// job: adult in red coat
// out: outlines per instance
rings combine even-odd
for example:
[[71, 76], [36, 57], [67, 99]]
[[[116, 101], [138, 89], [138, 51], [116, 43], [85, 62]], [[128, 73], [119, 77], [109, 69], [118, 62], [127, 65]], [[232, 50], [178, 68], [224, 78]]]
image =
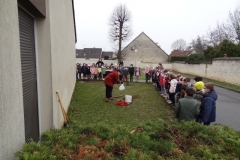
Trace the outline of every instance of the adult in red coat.
[[111, 70], [111, 74], [110, 72], [105, 78], [104, 81], [106, 88], [106, 102], [110, 102], [113, 98], [112, 97], [112, 93], [113, 85], [116, 83], [120, 83], [119, 78], [120, 72], [122, 71], [118, 70], [116, 71], [114, 70], [112, 72]]

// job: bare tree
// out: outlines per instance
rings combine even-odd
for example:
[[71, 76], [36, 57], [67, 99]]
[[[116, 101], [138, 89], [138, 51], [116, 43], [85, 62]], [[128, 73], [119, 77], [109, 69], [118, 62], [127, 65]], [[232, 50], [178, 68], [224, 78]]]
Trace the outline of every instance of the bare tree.
[[127, 9], [126, 5], [120, 4], [114, 10], [109, 20], [110, 30], [109, 29], [109, 34], [111, 41], [118, 44], [118, 52], [117, 56], [118, 58], [118, 62], [120, 62], [121, 58], [122, 41], [126, 41], [131, 35], [131, 14], [129, 10]]
[[205, 39], [202, 37], [198, 36], [197, 39], [193, 39], [191, 43], [192, 48], [197, 52], [195, 53], [198, 53], [203, 54], [204, 52], [203, 53], [204, 49], [208, 48], [207, 47], [207, 44]]
[[217, 24], [216, 28], [212, 29], [209, 28], [209, 32], [208, 30], [206, 34], [207, 39], [207, 43], [209, 46], [213, 46], [213, 47], [221, 43], [222, 41], [227, 40], [234, 42], [235, 40], [231, 30], [228, 24], [224, 23], [221, 23], [217, 22]]
[[235, 38], [237, 39], [239, 44], [240, 44], [240, 5], [239, 3], [234, 11], [229, 13], [229, 17], [232, 28], [234, 30]]
[[186, 47], [186, 41], [182, 39], [179, 39], [177, 40], [172, 43], [171, 49], [174, 50], [184, 50]]

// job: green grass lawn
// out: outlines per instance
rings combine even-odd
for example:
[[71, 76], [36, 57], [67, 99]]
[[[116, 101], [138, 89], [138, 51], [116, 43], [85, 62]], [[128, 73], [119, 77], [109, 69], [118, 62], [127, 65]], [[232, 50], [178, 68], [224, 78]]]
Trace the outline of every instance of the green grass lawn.
[[[141, 76], [138, 78], [141, 80], [146, 80], [146, 78], [143, 68], [141, 71]], [[136, 77], [137, 76], [134, 76], [134, 81]]]
[[119, 92], [119, 84], [115, 84], [113, 90], [113, 96], [126, 95], [132, 95], [137, 98], [133, 99], [131, 104], [127, 107], [118, 106], [115, 103], [122, 98], [118, 98], [110, 102], [105, 102], [105, 84], [101, 81], [94, 81], [86, 82], [80, 81], [76, 83], [76, 87], [73, 96], [68, 113], [70, 118], [78, 125], [87, 125], [95, 123], [104, 123], [108, 124], [112, 126], [119, 125], [128, 125], [134, 127], [141, 125], [147, 121], [152, 121], [156, 120], [160, 118], [168, 120], [172, 119], [174, 117], [174, 113], [155, 89], [151, 84], [141, 83], [129, 83], [129, 86], [125, 85], [125, 90]]
[[[76, 83], [75, 89], [68, 112], [68, 115], [72, 123], [68, 126], [58, 130], [53, 129], [45, 132], [41, 135], [41, 141], [39, 144], [32, 142], [24, 145], [21, 151], [15, 153], [16, 157], [21, 160], [110, 160], [158, 160], [167, 159], [171, 160], [202, 159], [240, 159], [240, 132], [235, 131], [229, 127], [216, 125], [211, 127], [205, 126], [195, 122], [179, 122], [175, 120], [173, 111], [163, 100], [151, 84], [141, 83], [132, 83], [123, 91], [118, 90], [119, 85], [114, 85], [113, 96], [125, 95], [126, 94], [136, 97], [128, 107], [116, 106], [117, 99], [111, 102], [105, 102], [105, 84], [101, 81], [97, 81], [83, 82], [81, 81]], [[138, 128], [137, 132], [132, 132], [134, 128]]]
[[141, 76], [138, 78], [141, 80], [146, 80], [146, 77], [144, 73], [141, 73]]

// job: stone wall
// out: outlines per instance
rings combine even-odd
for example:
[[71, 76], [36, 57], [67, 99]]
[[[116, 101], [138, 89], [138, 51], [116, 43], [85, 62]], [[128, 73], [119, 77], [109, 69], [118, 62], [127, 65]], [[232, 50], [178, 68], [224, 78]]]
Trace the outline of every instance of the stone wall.
[[217, 58], [213, 60], [212, 64], [188, 64], [178, 63], [164, 64], [162, 65], [166, 67], [165, 68], [171, 69], [184, 73], [201, 76], [204, 77], [220, 81], [234, 84], [239, 85], [240, 85], [240, 57], [235, 57], [233, 58]]
[[228, 82], [234, 84], [240, 85], [240, 57], [236, 58], [218, 58], [214, 60], [212, 65], [206, 65], [206, 77], [208, 78], [215, 79], [221, 81]]

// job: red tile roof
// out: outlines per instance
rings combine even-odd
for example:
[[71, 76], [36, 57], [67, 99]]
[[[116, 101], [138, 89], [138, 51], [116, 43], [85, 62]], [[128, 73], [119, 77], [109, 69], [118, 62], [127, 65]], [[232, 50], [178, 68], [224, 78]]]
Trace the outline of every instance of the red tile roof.
[[187, 56], [189, 55], [194, 51], [190, 50], [192, 51], [186, 51], [174, 50], [174, 52], [173, 50], [169, 56]]

